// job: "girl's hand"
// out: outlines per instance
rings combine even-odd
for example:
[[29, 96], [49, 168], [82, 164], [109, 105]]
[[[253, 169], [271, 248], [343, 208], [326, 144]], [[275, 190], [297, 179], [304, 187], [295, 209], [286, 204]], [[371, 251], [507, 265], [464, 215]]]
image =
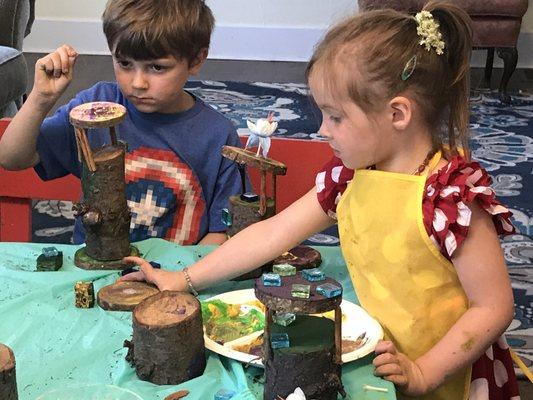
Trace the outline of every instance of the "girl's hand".
[[41, 103], [47, 106], [54, 103], [65, 90], [68, 86], [72, 79], [74, 63], [78, 55], [76, 51], [70, 46], [65, 44], [60, 47], [55, 51], [37, 60], [35, 67], [34, 86], [32, 91]]
[[394, 345], [391, 341], [379, 341], [374, 352], [378, 355], [373, 359], [373, 364], [375, 368], [374, 374], [394, 383], [398, 390], [409, 396], [419, 396], [428, 392], [428, 388], [423, 375], [417, 364], [409, 359], [406, 355], [397, 351]]
[[128, 264], [134, 264], [140, 266], [140, 271], [128, 274], [120, 278], [119, 281], [146, 281], [154, 284], [161, 290], [187, 291], [187, 284], [179, 271], [168, 271], [160, 269], [154, 269], [148, 262], [141, 258], [131, 256], [123, 258], [123, 263]]

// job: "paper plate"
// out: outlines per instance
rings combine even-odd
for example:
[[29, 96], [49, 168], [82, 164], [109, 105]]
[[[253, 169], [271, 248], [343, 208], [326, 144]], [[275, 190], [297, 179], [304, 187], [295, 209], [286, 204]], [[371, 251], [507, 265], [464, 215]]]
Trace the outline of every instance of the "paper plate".
[[[341, 304], [341, 308], [343, 316], [342, 327], [342, 339], [354, 341], [364, 335], [363, 345], [352, 351], [343, 353], [342, 358], [343, 363], [347, 363], [358, 359], [372, 352], [375, 348], [379, 340], [383, 338], [383, 331], [379, 323], [364, 310], [359, 306], [347, 300], [343, 300]], [[261, 335], [262, 331], [258, 331], [250, 335], [225, 343], [222, 345], [214, 341], [204, 334], [205, 346], [210, 350], [226, 357], [234, 359], [254, 366], [263, 367], [262, 361], [253, 355], [235, 350], [234, 346], [247, 343]], [[239, 304], [252, 302], [256, 300], [254, 289], [245, 289], [224, 293], [210, 298], [204, 301], [219, 300], [229, 304]]]

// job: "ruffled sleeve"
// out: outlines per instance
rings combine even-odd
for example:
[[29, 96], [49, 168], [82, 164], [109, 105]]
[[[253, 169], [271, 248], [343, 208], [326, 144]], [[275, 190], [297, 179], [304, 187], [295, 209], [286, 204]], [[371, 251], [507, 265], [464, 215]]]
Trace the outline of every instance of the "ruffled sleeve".
[[510, 234], [515, 232], [510, 219], [512, 213], [496, 199], [494, 190], [490, 187], [492, 180], [486, 171], [476, 162], [466, 162], [462, 157], [455, 157], [445, 166], [435, 174], [431, 175], [427, 180], [423, 202], [424, 225], [431, 239], [437, 246], [445, 257], [450, 259], [455, 251], [467, 237], [471, 216], [470, 204], [475, 201], [483, 209], [491, 215], [498, 234]]
[[345, 167], [342, 162], [338, 157], [333, 157], [321, 170], [317, 175], [315, 183], [316, 183], [317, 197], [320, 204], [324, 211], [331, 217], [336, 219], [336, 208], [341, 196], [344, 192], [348, 183], [353, 179], [354, 171]]

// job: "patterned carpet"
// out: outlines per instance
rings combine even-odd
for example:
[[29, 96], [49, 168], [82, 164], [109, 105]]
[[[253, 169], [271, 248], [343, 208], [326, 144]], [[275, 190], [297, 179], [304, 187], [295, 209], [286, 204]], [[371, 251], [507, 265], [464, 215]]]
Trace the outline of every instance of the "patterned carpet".
[[[494, 187], [501, 201], [512, 209], [515, 224], [520, 233], [501, 240], [512, 279], [516, 306], [516, 315], [507, 333], [511, 346], [516, 349], [529, 366], [533, 365], [533, 153], [533, 94], [514, 94], [511, 106], [503, 106], [494, 92], [473, 92], [471, 99], [472, 113], [471, 124], [473, 157], [487, 169], [494, 179]], [[247, 132], [245, 121], [265, 116], [270, 111], [274, 112], [279, 122], [278, 137], [308, 140], [320, 140], [318, 134], [319, 116], [309, 100], [306, 86], [302, 84], [282, 84], [202, 81], [188, 83], [187, 88], [232, 120], [241, 134]], [[73, 224], [73, 215], [68, 202], [47, 201], [35, 203], [34, 210], [33, 242], [69, 243]], [[306, 243], [319, 245], [338, 244], [335, 228], [313, 237]]]

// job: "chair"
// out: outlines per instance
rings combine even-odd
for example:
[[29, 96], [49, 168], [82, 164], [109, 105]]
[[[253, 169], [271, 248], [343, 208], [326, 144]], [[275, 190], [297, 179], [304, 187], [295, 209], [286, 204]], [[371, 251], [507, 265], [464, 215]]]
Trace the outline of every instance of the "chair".
[[[81, 193], [80, 181], [72, 175], [46, 182], [42, 181], [31, 168], [21, 171], [7, 171], [0, 167], [0, 241], [19, 242], [31, 242], [32, 225], [31, 216], [32, 200], [58, 200], [79, 201]], [[277, 210], [281, 211], [311, 189], [314, 185], [316, 173], [332, 156], [331, 150], [328, 144], [324, 142], [286, 139], [274, 139], [268, 156], [287, 164], [287, 175], [277, 178]], [[259, 188], [260, 176], [256, 169], [249, 173], [252, 184], [255, 188]], [[0, 119], [0, 138], [9, 124], [10, 119]], [[247, 138], [243, 137], [241, 142], [245, 143]]]
[[[528, 8], [528, 0], [506, 0], [492, 1], [470, 0], [448, 0], [461, 7], [468, 13], [473, 22], [473, 43], [474, 49], [487, 49], [487, 57], [484, 78], [484, 85], [490, 88], [495, 48], [498, 55], [504, 62], [504, 69], [499, 88], [501, 102], [510, 103], [511, 98], [507, 93], [507, 85], [516, 68], [518, 56], [517, 47], [516, 49], [522, 19]], [[427, 0], [358, 0], [359, 11], [388, 8], [413, 14], [421, 10]]]
[[22, 98], [26, 91], [27, 81], [27, 66], [22, 52], [22, 46], [23, 38], [29, 34], [34, 18], [34, 6], [35, 0], [0, 0], [0, 85], [2, 89], [0, 92], [0, 118], [7, 116], [13, 116], [20, 107], [22, 103]]

